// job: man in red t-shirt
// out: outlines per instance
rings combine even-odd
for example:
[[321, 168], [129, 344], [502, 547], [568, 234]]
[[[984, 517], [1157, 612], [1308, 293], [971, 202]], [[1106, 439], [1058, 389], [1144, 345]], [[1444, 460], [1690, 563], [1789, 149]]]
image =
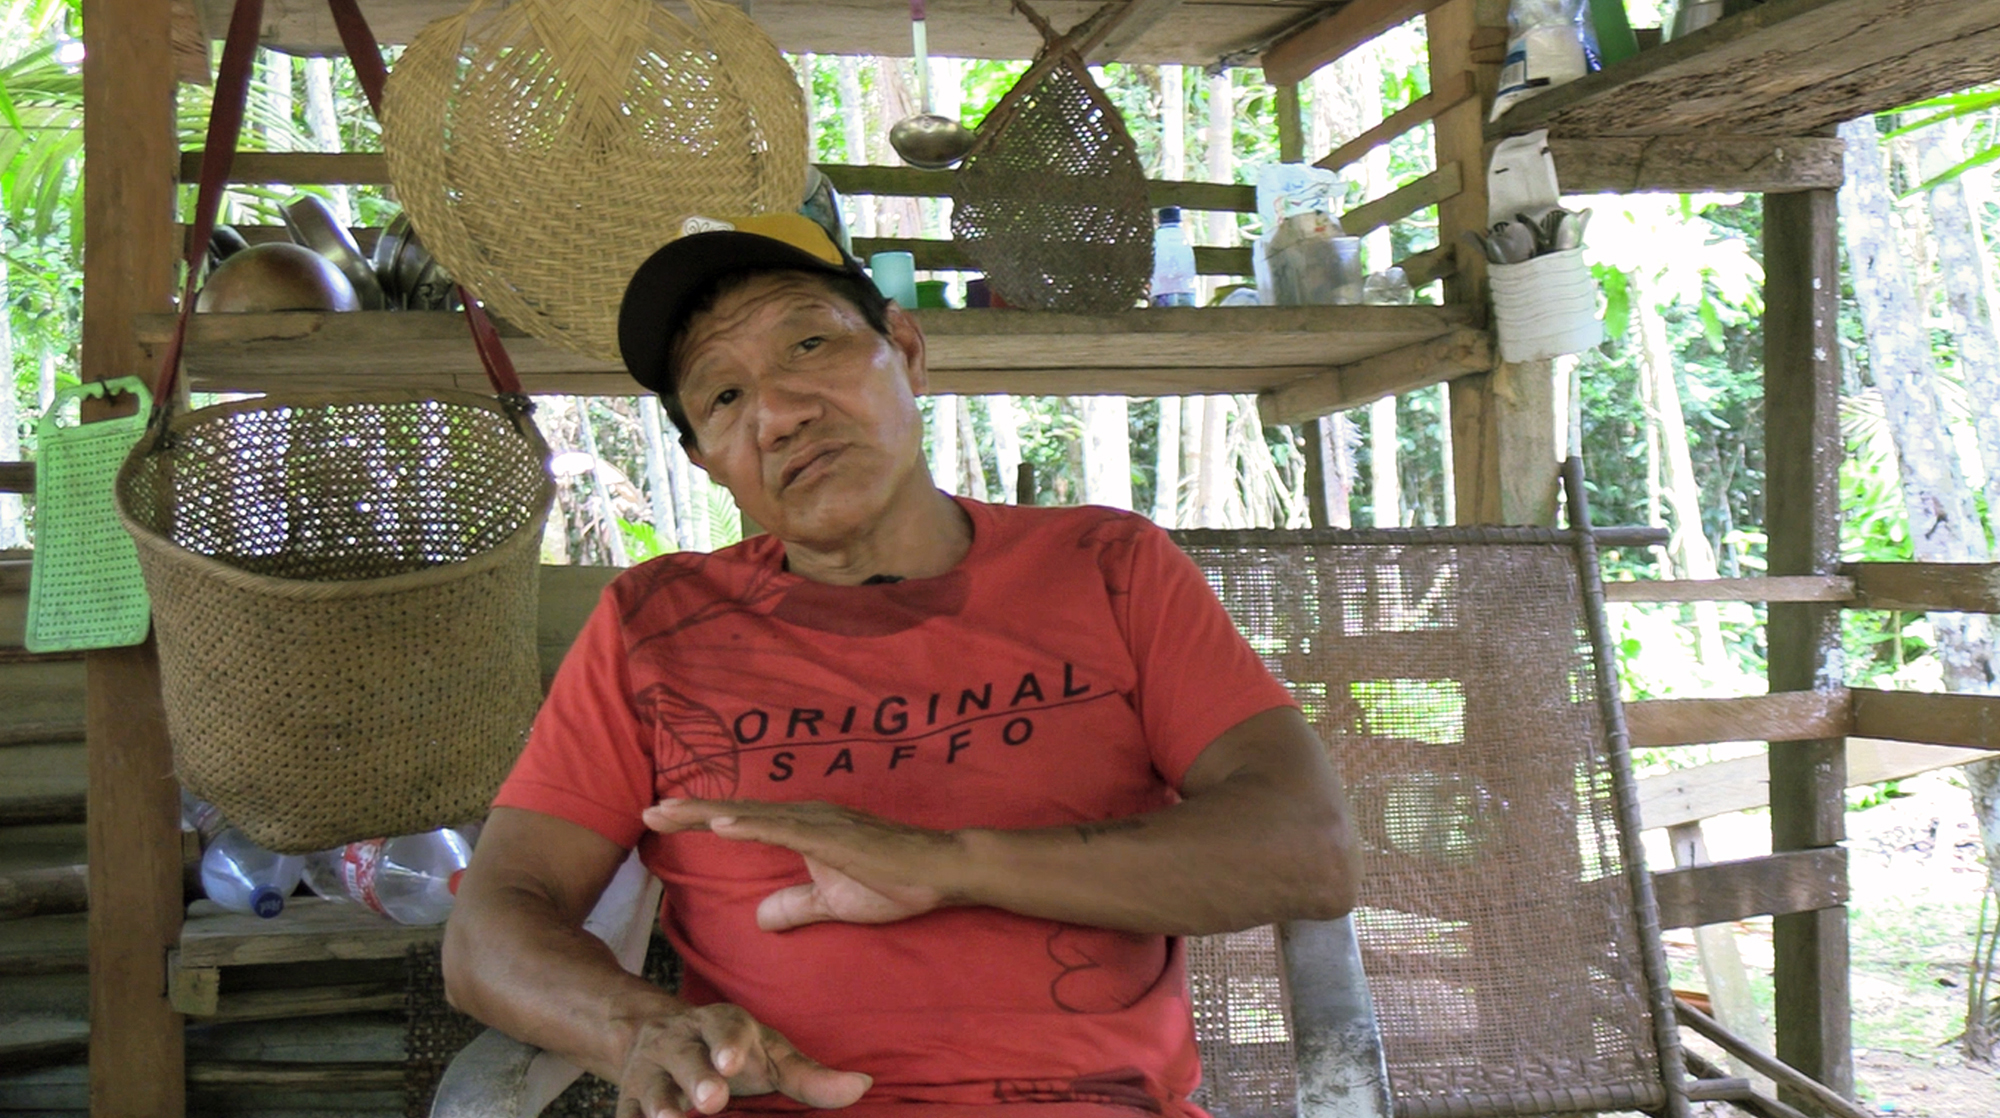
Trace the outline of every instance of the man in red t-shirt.
[[[700, 218], [635, 274], [620, 314], [620, 347], [637, 380], [662, 396], [691, 456], [769, 533], [713, 555], [673, 554], [635, 568], [609, 586], [560, 671], [521, 760], [500, 793], [446, 933], [446, 980], [456, 1005], [620, 1084], [621, 1114], [836, 1109], [877, 1118], [1030, 1114], [1043, 1118], [1199, 1114], [1186, 1100], [1199, 1078], [1178, 937], [1347, 912], [1358, 874], [1337, 782], [1311, 729], [1234, 628], [1195, 566], [1144, 518], [1104, 509], [1018, 509], [953, 499], [935, 488], [922, 458], [923, 335], [810, 220], [785, 214], [725, 223]], [[629, 976], [580, 924], [633, 846], [667, 886], [661, 923], [686, 968], [678, 996]]]

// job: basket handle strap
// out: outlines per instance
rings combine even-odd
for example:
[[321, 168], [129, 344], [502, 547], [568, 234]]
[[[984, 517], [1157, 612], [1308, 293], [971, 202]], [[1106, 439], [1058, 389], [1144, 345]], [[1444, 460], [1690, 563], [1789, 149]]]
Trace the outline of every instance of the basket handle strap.
[[[355, 0], [329, 0], [333, 18], [345, 48], [354, 65], [359, 83], [376, 117], [380, 120], [388, 71], [382, 60], [379, 46]], [[491, 319], [470, 292], [461, 284], [457, 289], [471, 335], [490, 383], [496, 393], [504, 396], [521, 394], [522, 390], [516, 369]]]
[[[236, 0], [214, 90], [202, 164], [195, 218], [186, 248], [186, 272], [175, 329], [164, 354], [154, 393], [155, 411], [170, 411], [201, 271], [241, 131], [253, 56], [262, 24], [263, 0]], [[387, 73], [379, 48], [355, 0], [330, 0], [333, 18], [371, 107], [379, 117]], [[499, 395], [520, 395], [521, 387], [517, 372], [489, 316], [461, 284], [459, 294], [474, 343], [493, 389]]]
[[170, 411], [198, 281], [241, 130], [252, 60], [262, 22], [263, 0], [237, 0], [227, 34], [212, 99], [199, 184], [194, 223], [185, 250], [186, 273], [175, 328], [164, 355], [154, 390], [155, 412]]

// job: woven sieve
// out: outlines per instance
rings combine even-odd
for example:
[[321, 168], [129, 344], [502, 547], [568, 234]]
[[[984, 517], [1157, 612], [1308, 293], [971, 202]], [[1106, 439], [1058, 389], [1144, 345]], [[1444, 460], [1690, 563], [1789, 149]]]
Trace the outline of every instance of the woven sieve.
[[654, 0], [520, 0], [505, 7], [479, 0], [461, 14], [432, 23], [406, 48], [389, 80], [383, 115], [383, 138], [390, 176], [427, 249], [497, 314], [536, 336], [598, 359], [617, 360], [615, 318], [631, 272], [694, 214], [749, 214], [793, 211], [805, 193], [807, 143], [804, 101], [792, 70], [765, 34], [736, 7], [711, 0], [689, 0], [697, 26], [686, 24]]
[[1106, 34], [1130, 6], [1109, 6], [1069, 36], [1060, 37], [1019, 0], [1015, 4], [1049, 39], [1036, 63], [995, 107], [980, 127], [979, 139], [953, 176], [952, 236], [986, 273], [990, 286], [1012, 305], [1037, 310], [1103, 314], [1128, 309], [1143, 298], [1152, 267], [1152, 221], [1144, 172], [1120, 113], [1092, 78], [1081, 57], [1082, 46]]

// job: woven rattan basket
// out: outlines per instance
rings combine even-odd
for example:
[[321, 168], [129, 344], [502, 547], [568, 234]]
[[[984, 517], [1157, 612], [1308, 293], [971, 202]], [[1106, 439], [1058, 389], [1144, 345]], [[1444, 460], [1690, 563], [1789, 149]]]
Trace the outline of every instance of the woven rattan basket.
[[790, 212], [806, 194], [807, 127], [803, 96], [793, 72], [771, 40], [737, 7], [712, 0], [686, 0], [696, 20], [692, 27], [655, 0], [517, 0], [506, 7], [480, 0], [460, 15], [433, 22], [408, 45], [389, 82], [383, 116], [383, 140], [391, 178], [427, 249], [497, 314], [534, 335], [591, 357], [617, 360], [615, 315], [630, 274], [692, 214]]
[[1120, 113], [1091, 76], [1081, 58], [1130, 11], [1131, 4], [1112, 3], [1064, 37], [1022, 0], [1013, 4], [1047, 39], [1042, 55], [984, 119], [975, 144], [954, 175], [951, 227], [954, 239], [985, 272], [992, 288], [1013, 306], [1036, 310], [1101, 314], [1130, 309], [1144, 296], [1152, 265], [1153, 226], [1143, 168]]
[[134, 538], [152, 601], [169, 729], [179, 779], [262, 846], [284, 852], [309, 852], [363, 837], [412, 833], [481, 816], [524, 741], [541, 696], [535, 634], [540, 536], [553, 493], [543, 440], [525, 415], [490, 396], [388, 390], [364, 394], [269, 397], [201, 409], [172, 419], [164, 445], [140, 444], [117, 476], [118, 514]]

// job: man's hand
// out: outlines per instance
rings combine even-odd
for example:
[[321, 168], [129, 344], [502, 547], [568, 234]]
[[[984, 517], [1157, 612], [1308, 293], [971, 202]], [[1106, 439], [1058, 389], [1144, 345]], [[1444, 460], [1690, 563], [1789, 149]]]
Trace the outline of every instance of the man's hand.
[[641, 1022], [619, 1079], [618, 1118], [682, 1118], [690, 1113], [714, 1114], [734, 1097], [779, 1092], [814, 1109], [838, 1109], [855, 1103], [873, 1083], [867, 1074], [832, 1070], [801, 1054], [789, 1041], [736, 1006], [716, 1003]]
[[646, 824], [662, 834], [704, 829], [727, 840], [764, 842], [802, 854], [812, 882], [775, 891], [758, 906], [758, 927], [775, 932], [823, 921], [874, 924], [896, 922], [953, 903], [948, 891], [953, 863], [961, 854], [955, 835], [900, 824], [828, 803], [775, 804], [752, 801], [665, 800], [643, 813]]

